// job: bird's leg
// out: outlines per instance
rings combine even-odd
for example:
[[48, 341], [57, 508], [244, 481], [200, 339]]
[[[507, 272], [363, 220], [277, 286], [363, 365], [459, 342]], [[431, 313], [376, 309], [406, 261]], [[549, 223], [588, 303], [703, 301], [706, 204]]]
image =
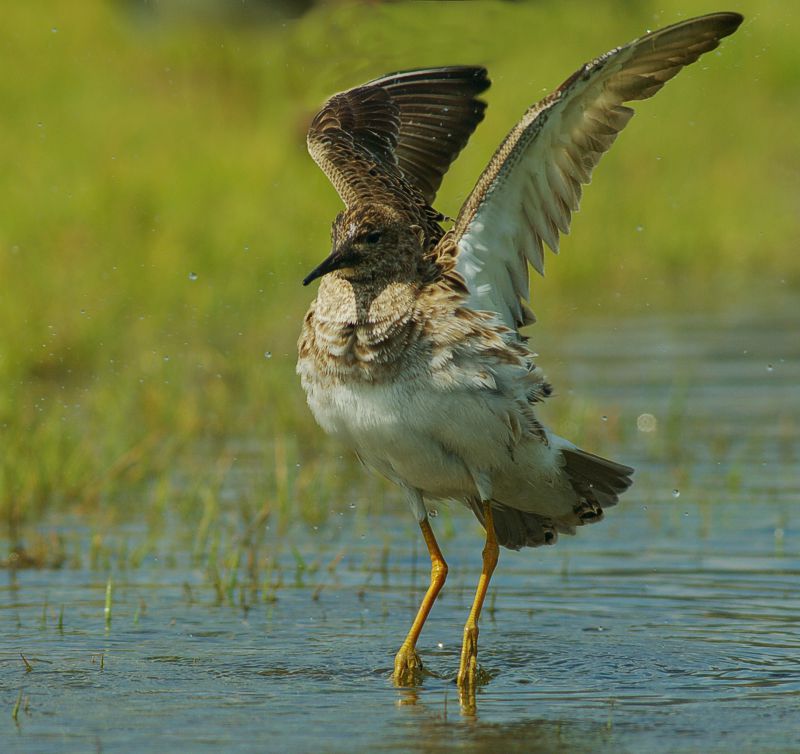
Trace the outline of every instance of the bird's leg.
[[462, 691], [474, 691], [477, 672], [478, 621], [488, 588], [489, 582], [498, 560], [499, 550], [494, 528], [491, 504], [489, 500], [483, 502], [486, 536], [486, 542], [482, 553], [483, 559], [482, 571], [478, 584], [474, 601], [464, 629], [464, 634], [460, 664], [457, 680], [458, 686]]
[[417, 614], [409, 632], [395, 658], [393, 679], [396, 686], [408, 686], [419, 682], [421, 676], [422, 664], [415, 650], [416, 643], [426, 620], [436, 598], [445, 582], [448, 568], [440, 550], [427, 517], [420, 520], [420, 525], [431, 559], [431, 575], [430, 584], [421, 603]]

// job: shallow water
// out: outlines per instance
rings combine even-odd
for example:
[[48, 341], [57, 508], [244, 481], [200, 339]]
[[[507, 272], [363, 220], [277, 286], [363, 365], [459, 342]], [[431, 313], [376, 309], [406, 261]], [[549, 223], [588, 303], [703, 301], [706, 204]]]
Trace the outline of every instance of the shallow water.
[[[183, 551], [166, 564], [151, 556], [138, 568], [114, 573], [112, 622], [104, 625], [106, 574], [86, 569], [5, 572], [0, 592], [0, 738], [2, 751], [141, 751], [179, 745], [190, 751], [690, 751], [793, 751], [800, 745], [800, 533], [796, 466], [800, 450], [800, 339], [797, 325], [777, 318], [717, 317], [595, 323], [535, 343], [564, 400], [586, 400], [592, 408], [584, 430], [600, 448], [605, 435], [615, 456], [637, 467], [636, 484], [604, 522], [548, 548], [518, 553], [503, 551], [482, 622], [480, 660], [492, 679], [479, 689], [473, 710], [461, 710], [454, 682], [462, 627], [479, 569], [482, 539], [470, 513], [444, 508], [434, 523], [450, 566], [450, 577], [418, 645], [429, 674], [419, 689], [396, 690], [388, 680], [394, 653], [407, 629], [427, 580], [427, 557], [410, 516], [404, 509], [370, 521], [374, 538], [352, 524], [359, 512], [346, 505], [319, 530], [298, 525], [275, 553], [283, 579], [273, 601], [255, 600], [249, 609], [215, 599], [206, 577]], [[23, 701], [15, 723], [10, 713], [22, 689]]]

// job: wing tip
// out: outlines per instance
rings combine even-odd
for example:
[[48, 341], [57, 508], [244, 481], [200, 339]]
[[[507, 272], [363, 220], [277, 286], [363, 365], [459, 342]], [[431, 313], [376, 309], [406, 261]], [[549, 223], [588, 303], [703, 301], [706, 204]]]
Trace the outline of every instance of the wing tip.
[[743, 14], [735, 11], [727, 11], [709, 15], [715, 16], [722, 21], [721, 28], [724, 33], [720, 36], [727, 36], [736, 31], [743, 22], [745, 18]]

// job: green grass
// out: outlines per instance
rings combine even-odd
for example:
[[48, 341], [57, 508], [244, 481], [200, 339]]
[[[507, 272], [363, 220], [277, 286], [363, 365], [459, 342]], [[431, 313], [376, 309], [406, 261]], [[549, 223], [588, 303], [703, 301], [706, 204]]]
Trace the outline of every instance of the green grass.
[[[159, 22], [129, 15], [122, 3], [52, 1], [31, 6], [20, 2], [7, 7], [0, 56], [4, 121], [0, 141], [6, 167], [0, 174], [0, 385], [0, 509], [12, 546], [53, 510], [91, 513], [99, 527], [141, 512], [157, 523], [172, 508], [194, 521], [198, 552], [209, 552], [220, 496], [242, 452], [260, 457], [263, 470], [239, 491], [242, 520], [268, 510], [279, 527], [297, 513], [311, 523], [324, 521], [333, 499], [379, 499], [383, 484], [368, 478], [314, 427], [293, 372], [296, 334], [312, 293], [298, 283], [327, 250], [328, 227], [340, 201], [305, 152], [304, 133], [309, 117], [327, 95], [392, 69], [453, 62], [487, 63], [494, 81], [487, 118], [442, 187], [440, 209], [453, 215], [496, 145], [526, 106], [564, 79], [579, 63], [642, 32], [690, 15], [686, 2], [465, 3], [324, 4], [296, 22], [248, 27], [190, 19]], [[800, 169], [800, 57], [796, 31], [778, 3], [736, 2], [749, 19], [739, 33], [645, 104], [599, 169], [559, 260], [549, 258], [547, 282], [535, 281], [535, 309], [554, 328], [560, 312], [732, 305], [755, 287], [796, 291], [800, 282], [797, 176]], [[691, 14], [717, 9], [692, 2]]]

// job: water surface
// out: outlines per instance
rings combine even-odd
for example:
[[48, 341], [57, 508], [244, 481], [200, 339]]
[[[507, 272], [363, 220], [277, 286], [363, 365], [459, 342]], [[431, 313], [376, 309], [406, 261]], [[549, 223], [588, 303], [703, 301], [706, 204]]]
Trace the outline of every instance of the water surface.
[[[282, 536], [265, 530], [263, 546], [274, 553], [273, 571], [260, 584], [228, 584], [232, 599], [221, 598], [183, 545], [130, 569], [113, 568], [113, 620], [106, 626], [104, 610], [108, 571], [89, 567], [5, 572], [0, 592], [0, 735], [3, 751], [141, 751], [180, 746], [189, 751], [467, 751], [794, 751], [800, 744], [800, 539], [796, 466], [800, 449], [800, 339], [797, 327], [777, 317], [656, 318], [577, 327], [567, 335], [537, 337], [536, 346], [564, 401], [586, 401], [581, 434], [637, 468], [636, 485], [602, 523], [561, 539], [557, 547], [502, 553], [482, 624], [480, 660], [492, 679], [478, 691], [474, 710], [461, 710], [454, 682], [463, 624], [480, 567], [481, 534], [470, 513], [443, 507], [435, 523], [451, 574], [418, 645], [429, 674], [419, 688], [398, 691], [390, 682], [391, 663], [426, 583], [428, 563], [414, 523], [403, 508], [358, 525], [359, 502], [343, 501], [326, 524], [315, 529], [298, 523]], [[42, 527], [77, 528], [81, 522], [52, 521]], [[119, 534], [136, 541], [136, 524]], [[10, 713], [22, 692], [16, 723]]]

